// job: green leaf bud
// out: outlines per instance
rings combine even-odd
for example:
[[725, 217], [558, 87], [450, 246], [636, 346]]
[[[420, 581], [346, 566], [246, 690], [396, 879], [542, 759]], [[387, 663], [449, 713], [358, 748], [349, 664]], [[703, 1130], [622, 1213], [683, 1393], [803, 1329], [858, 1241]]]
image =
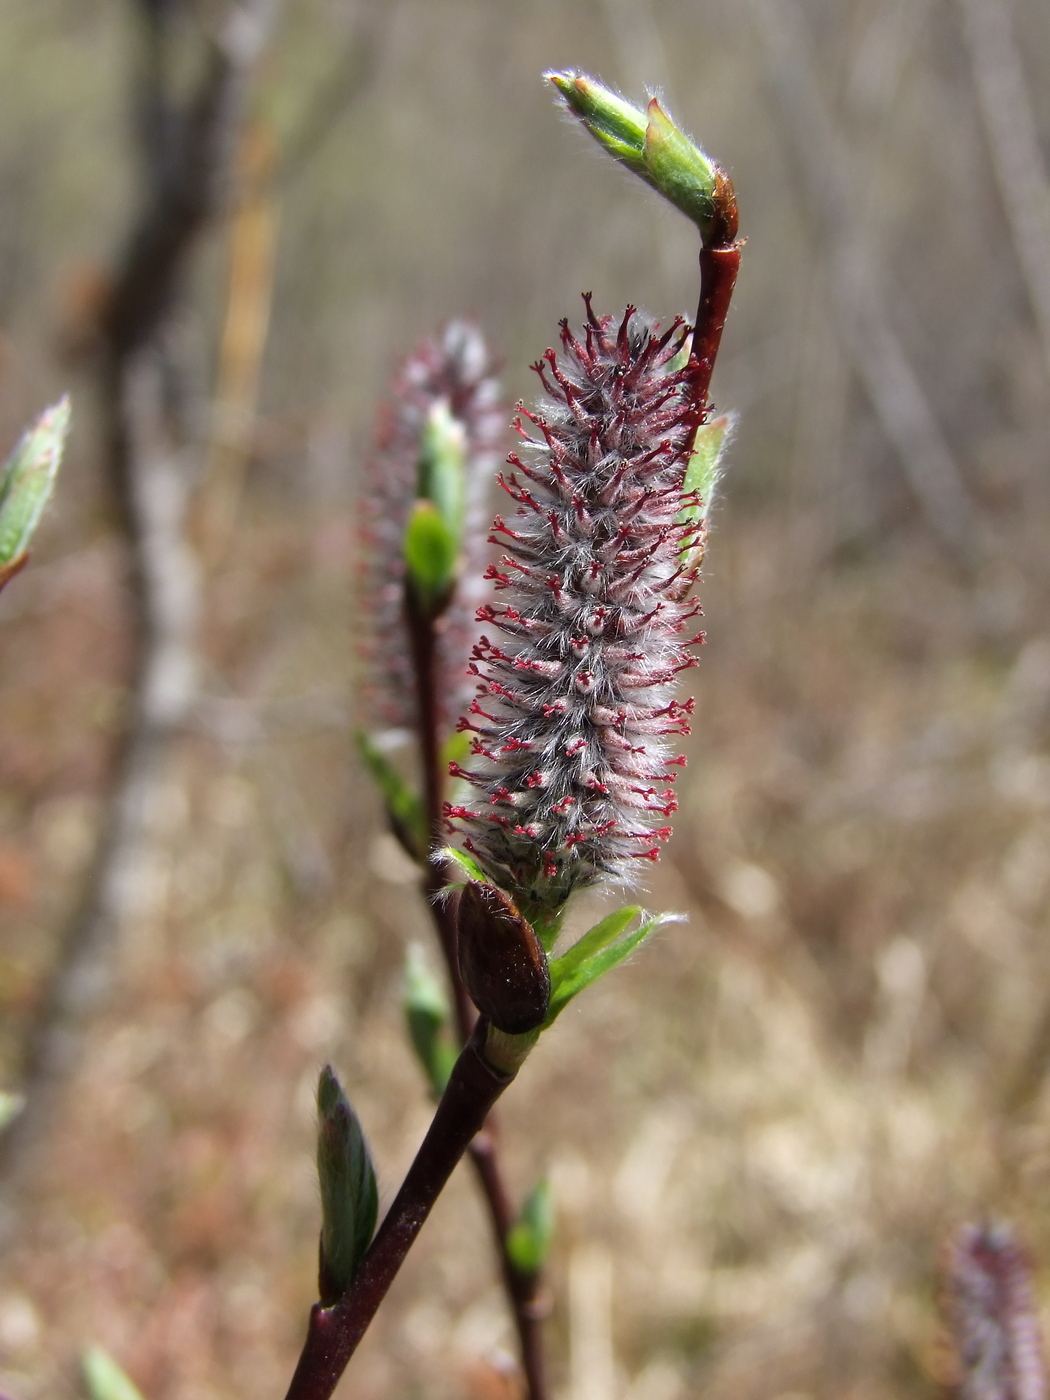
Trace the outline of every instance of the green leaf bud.
[[408, 948], [405, 971], [404, 1010], [411, 1040], [434, 1094], [439, 1097], [444, 1091], [457, 1057], [457, 1052], [450, 1033], [450, 1009], [442, 989], [428, 967], [420, 944], [412, 943]]
[[653, 97], [648, 104], [648, 121], [645, 140], [645, 161], [649, 176], [655, 188], [676, 207], [694, 222], [706, 238], [715, 212], [716, 170], [709, 158], [686, 137], [663, 110], [657, 98]]
[[537, 1183], [523, 1205], [519, 1218], [508, 1233], [506, 1243], [507, 1251], [514, 1268], [519, 1274], [532, 1275], [538, 1272], [545, 1264], [549, 1255], [554, 1233], [554, 1208], [553, 1195], [549, 1182], [544, 1178]]
[[143, 1400], [142, 1394], [112, 1357], [103, 1349], [96, 1345], [86, 1349], [81, 1358], [81, 1366], [88, 1400]]
[[643, 179], [696, 224], [706, 244], [712, 232], [721, 182], [726, 180], [715, 164], [679, 129], [654, 96], [650, 99], [647, 110], [634, 106], [588, 76], [569, 70], [563, 72], [551, 71], [545, 75], [556, 88], [568, 108], [600, 145], [619, 161]]
[[0, 588], [25, 562], [29, 544], [52, 492], [69, 426], [70, 409], [68, 395], [45, 411], [36, 422], [22, 437], [0, 472]]
[[374, 1234], [378, 1210], [378, 1194], [374, 1169], [361, 1126], [331, 1066], [323, 1067], [317, 1088], [318, 1126], [317, 1162], [322, 1210], [319, 1289], [322, 1305], [331, 1306], [348, 1288]]
[[564, 72], [552, 71], [545, 74], [561, 95], [570, 111], [579, 118], [590, 134], [613, 156], [643, 178], [650, 179], [645, 160], [647, 118], [645, 112], [622, 99], [618, 95], [586, 75], [569, 70]]
[[412, 509], [404, 539], [404, 555], [409, 581], [416, 599], [427, 611], [438, 612], [447, 600], [455, 578], [459, 554], [459, 541], [433, 502], [418, 498]]
[[422, 433], [417, 496], [433, 504], [459, 546], [462, 535], [465, 500], [465, 465], [467, 446], [467, 435], [464, 423], [453, 416], [446, 400], [439, 400], [430, 406]]

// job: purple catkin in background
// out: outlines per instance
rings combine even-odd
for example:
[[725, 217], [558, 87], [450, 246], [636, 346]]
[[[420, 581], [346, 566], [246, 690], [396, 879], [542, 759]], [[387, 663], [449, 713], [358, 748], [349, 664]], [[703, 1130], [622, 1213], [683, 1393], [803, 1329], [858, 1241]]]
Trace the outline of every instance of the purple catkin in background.
[[453, 601], [442, 619], [440, 648], [442, 676], [438, 699], [448, 721], [464, 706], [472, 688], [465, 669], [478, 630], [474, 618], [483, 587], [484, 549], [491, 489], [505, 439], [505, 416], [488, 348], [479, 329], [467, 321], [449, 323], [437, 338], [422, 340], [400, 366], [380, 411], [375, 447], [367, 464], [364, 521], [366, 644], [372, 718], [386, 725], [412, 727], [416, 719], [411, 653], [404, 616], [404, 535], [416, 496], [423, 432], [433, 407], [442, 402], [465, 430], [465, 496], [462, 567]]
[[948, 1248], [945, 1275], [945, 1307], [957, 1354], [958, 1382], [954, 1393], [958, 1400], [1047, 1400], [1045, 1363], [1028, 1260], [1006, 1224], [982, 1226], [963, 1225]]
[[687, 596], [699, 570], [703, 525], [682, 518], [683, 508], [698, 502], [683, 495], [683, 482], [698, 414], [691, 388], [696, 363], [679, 368], [686, 327], [679, 320], [665, 333], [630, 307], [620, 321], [595, 316], [586, 297], [587, 320], [578, 341], [563, 322], [560, 359], [550, 350], [536, 367], [546, 394], [540, 407], [517, 424], [525, 445], [508, 459], [514, 471], [501, 483], [518, 508], [513, 516], [495, 519], [493, 539], [508, 551], [487, 575], [507, 598], [480, 610], [486, 631], [473, 652], [477, 694], [460, 726], [472, 732], [472, 764], [452, 771], [476, 789], [469, 805], [448, 805], [446, 813], [490, 878], [538, 906], [557, 909], [575, 888], [606, 878], [628, 883], [640, 858], [655, 859], [675, 803], [671, 765], [678, 765], [665, 736], [687, 733], [692, 704], [672, 697], [679, 672], [696, 663], [688, 651], [699, 606]]

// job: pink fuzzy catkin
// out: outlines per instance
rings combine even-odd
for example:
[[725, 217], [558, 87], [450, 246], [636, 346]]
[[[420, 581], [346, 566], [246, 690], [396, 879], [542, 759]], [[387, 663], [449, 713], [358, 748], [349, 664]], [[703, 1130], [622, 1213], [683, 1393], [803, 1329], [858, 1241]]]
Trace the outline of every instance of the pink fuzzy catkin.
[[373, 711], [386, 724], [411, 727], [416, 719], [414, 680], [404, 609], [405, 570], [403, 548], [405, 532], [416, 496], [422, 441], [429, 413], [442, 402], [465, 433], [464, 556], [456, 593], [444, 618], [439, 642], [442, 682], [436, 701], [453, 717], [470, 693], [462, 681], [464, 660], [477, 633], [473, 619], [482, 589], [484, 529], [492, 480], [498, 465], [506, 422], [489, 351], [480, 330], [468, 321], [450, 322], [436, 339], [423, 339], [401, 365], [380, 414], [374, 451], [368, 463], [364, 512], [365, 579], [368, 657]]
[[697, 497], [683, 494], [684, 477], [700, 413], [691, 390], [696, 362], [680, 365], [688, 327], [678, 319], [664, 334], [631, 306], [619, 322], [594, 315], [589, 296], [580, 340], [562, 322], [560, 358], [551, 350], [535, 368], [546, 392], [537, 412], [523, 411], [516, 426], [525, 443], [501, 484], [518, 508], [512, 517], [495, 519], [492, 538], [507, 554], [487, 575], [507, 598], [481, 608], [477, 617], [492, 630], [476, 644], [470, 669], [478, 679], [477, 694], [459, 727], [473, 733], [471, 766], [451, 769], [476, 790], [470, 804], [446, 806], [452, 827], [465, 833], [465, 845], [492, 879], [537, 908], [556, 909], [573, 890], [605, 878], [627, 883], [638, 859], [656, 859], [675, 805], [673, 769], [685, 761], [673, 755], [666, 736], [686, 733], [693, 702], [673, 698], [678, 673], [694, 664], [690, 624], [701, 610], [688, 594], [698, 572], [704, 532]]
[[946, 1311], [956, 1347], [959, 1377], [955, 1392], [957, 1400], [1047, 1400], [1047, 1380], [1035, 1301], [1028, 1262], [1007, 1225], [965, 1226], [958, 1231], [948, 1250], [946, 1265]]

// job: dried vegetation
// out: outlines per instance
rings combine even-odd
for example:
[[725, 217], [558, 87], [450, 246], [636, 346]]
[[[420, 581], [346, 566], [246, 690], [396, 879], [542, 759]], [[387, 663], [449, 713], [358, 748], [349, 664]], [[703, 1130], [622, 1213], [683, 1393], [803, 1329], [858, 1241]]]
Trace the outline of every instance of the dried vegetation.
[[[280, 1392], [300, 1343], [316, 1267], [311, 1095], [319, 1063], [333, 1059], [371, 1136], [387, 1200], [423, 1131], [428, 1105], [400, 1029], [399, 980], [405, 940], [428, 933], [415, 891], [353, 752], [352, 547], [371, 403], [393, 359], [419, 332], [466, 310], [505, 348], [508, 395], [529, 394], [527, 370], [585, 289], [604, 306], [633, 301], [667, 317], [694, 301], [690, 236], [550, 119], [540, 68], [580, 62], [627, 87], [663, 81], [679, 115], [732, 170], [750, 243], [713, 397], [743, 414], [703, 588], [709, 633], [675, 839], [652, 881], [651, 905], [691, 915], [561, 1020], [502, 1108], [510, 1168], [520, 1188], [549, 1166], [560, 1208], [552, 1329], [556, 1377], [570, 1400], [869, 1400], [934, 1395], [948, 1378], [934, 1302], [938, 1250], [958, 1220], [1007, 1214], [1050, 1276], [1050, 641], [1047, 624], [1050, 390], [1029, 286], [993, 170], [963, 22], [978, 0], [754, 0], [485, 4], [386, 0], [376, 28], [369, 88], [283, 182], [273, 321], [242, 512], [225, 557], [209, 572], [203, 649], [206, 698], [163, 801], [164, 846], [142, 875], [141, 915], [121, 933], [115, 994], [94, 1022], [0, 1265], [0, 1388], [27, 1400], [74, 1396], [77, 1351], [98, 1340], [120, 1358], [151, 1400], [214, 1400]], [[33, 566], [0, 602], [0, 1065], [8, 1087], [89, 860], [128, 684], [125, 587], [100, 480], [87, 374], [67, 357], [89, 344], [93, 289], [127, 215], [123, 136], [127, 17], [101, 0], [9, 0], [0, 16], [0, 88], [15, 119], [0, 138], [0, 420], [4, 439], [70, 378], [77, 412], [69, 469]], [[459, 1173], [343, 1386], [361, 1399], [513, 1396], [496, 1356], [511, 1341], [471, 1180]], [[348, 36], [349, 4], [291, 6], [258, 106], [281, 143]], [[893, 437], [871, 381], [886, 369], [885, 322], [926, 402], [972, 529], [961, 549], [916, 488], [928, 459]], [[1045, 163], [1050, 144], [1050, 15], [1040, 0], [1013, 0], [1013, 31]], [[205, 345], [226, 289], [225, 233], [204, 251], [192, 332]], [[824, 119], [846, 163], [830, 219], [809, 133]], [[802, 47], [822, 108], [790, 105], [808, 74], [759, 41], [773, 17]], [[857, 311], [841, 268], [845, 247], [875, 292]]]

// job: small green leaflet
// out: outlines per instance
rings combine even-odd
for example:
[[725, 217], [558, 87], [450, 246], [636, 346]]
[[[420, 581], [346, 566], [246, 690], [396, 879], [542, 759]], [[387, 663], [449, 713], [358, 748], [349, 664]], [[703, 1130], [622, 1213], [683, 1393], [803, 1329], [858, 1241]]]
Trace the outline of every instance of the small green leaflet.
[[544, 1178], [539, 1181], [525, 1202], [518, 1220], [508, 1233], [506, 1241], [507, 1252], [515, 1269], [519, 1274], [532, 1275], [544, 1266], [549, 1255], [554, 1229], [554, 1212], [553, 1197], [549, 1182]]
[[425, 819], [421, 799], [417, 793], [390, 762], [384, 753], [365, 731], [358, 730], [356, 736], [359, 749], [384, 799], [392, 830], [415, 861], [421, 861], [428, 845]]
[[450, 1033], [450, 1009], [443, 991], [427, 965], [421, 946], [413, 942], [408, 948], [405, 971], [404, 1009], [411, 1041], [435, 1096], [440, 1097], [446, 1086], [457, 1057], [457, 1052]]
[[112, 1357], [99, 1346], [91, 1346], [82, 1354], [81, 1363], [85, 1386], [89, 1400], [143, 1400], [142, 1394]]
[[22, 437], [0, 471], [0, 574], [11, 572], [25, 553], [53, 490], [69, 426], [70, 408], [68, 396], [45, 411]]
[[[621, 962], [661, 927], [669, 923], [681, 921], [682, 916], [674, 914], [649, 915], [639, 906], [626, 906], [608, 915], [586, 933], [564, 954], [550, 963], [550, 971], [552, 988], [549, 1009], [544, 1028], [550, 1026], [567, 1004], [581, 991]], [[633, 930], [628, 931], [636, 919], [641, 921]]]
[[322, 1210], [322, 1259], [321, 1282], [322, 1302], [329, 1306], [347, 1290], [374, 1234], [378, 1210], [378, 1193], [374, 1169], [361, 1126], [331, 1066], [323, 1067], [317, 1088], [318, 1126], [317, 1161]]

